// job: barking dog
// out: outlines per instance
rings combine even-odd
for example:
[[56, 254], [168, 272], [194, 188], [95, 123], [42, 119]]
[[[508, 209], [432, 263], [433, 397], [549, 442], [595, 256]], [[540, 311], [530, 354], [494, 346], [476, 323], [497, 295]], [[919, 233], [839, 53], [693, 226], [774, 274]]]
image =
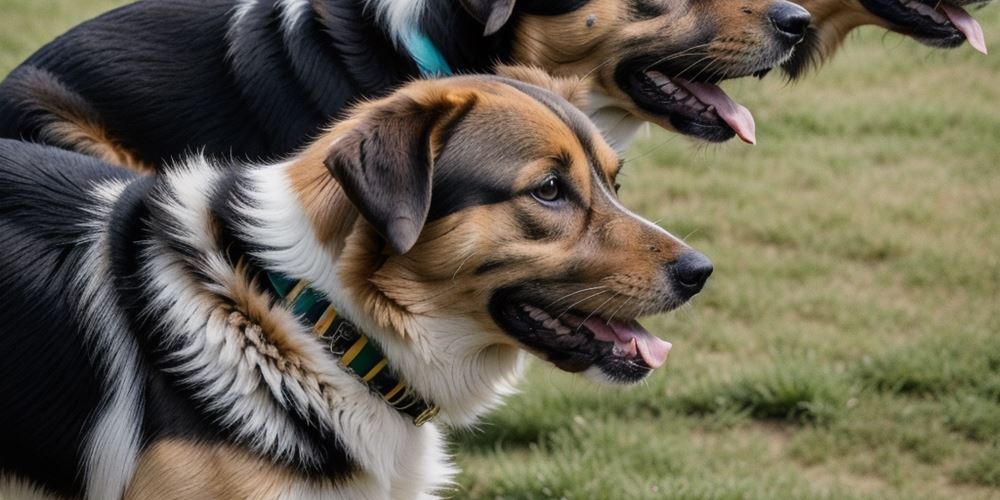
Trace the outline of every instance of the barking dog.
[[[620, 159], [582, 112], [543, 88], [494, 76], [463, 77], [412, 83], [393, 95], [364, 105], [289, 161], [272, 165], [223, 165], [204, 159], [189, 160], [156, 176], [139, 176], [87, 156], [23, 142], [0, 140], [0, 402], [0, 494], [34, 492], [93, 498], [411, 498], [439, 490], [454, 474], [433, 421], [467, 426], [512, 390], [527, 350], [565, 370], [618, 384], [634, 383], [665, 362], [671, 345], [644, 331], [635, 318], [674, 309], [700, 291], [712, 270], [708, 260], [668, 233], [621, 207], [615, 189]], [[573, 82], [550, 82], [550, 88], [574, 89]]]
[[798, 48], [792, 58], [783, 65], [783, 69], [792, 79], [800, 76], [811, 66], [831, 57], [850, 31], [863, 25], [876, 25], [911, 37], [933, 47], [950, 48], [958, 46], [967, 40], [976, 50], [987, 53], [982, 27], [966, 12], [965, 7], [986, 5], [992, 0], [795, 0], [812, 14], [812, 24], [803, 43]]
[[720, 80], [762, 72], [786, 60], [808, 25], [808, 12], [785, 0], [382, 0], [147, 0], [123, 7], [78, 26], [34, 54], [0, 85], [0, 137], [29, 139], [78, 151], [141, 170], [155, 169], [165, 161], [199, 151], [211, 157], [269, 159], [294, 152], [354, 101], [383, 94], [422, 73], [489, 73], [496, 62], [536, 65], [555, 75], [593, 75], [597, 81], [590, 113], [621, 149], [644, 120], [703, 139], [721, 142], [738, 134], [753, 142], [752, 116], [715, 86]]

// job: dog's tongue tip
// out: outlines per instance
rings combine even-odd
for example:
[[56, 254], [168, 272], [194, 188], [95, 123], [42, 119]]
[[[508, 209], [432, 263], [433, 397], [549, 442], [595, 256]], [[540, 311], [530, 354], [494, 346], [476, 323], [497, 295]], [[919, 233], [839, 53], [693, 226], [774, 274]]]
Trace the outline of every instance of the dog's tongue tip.
[[984, 33], [980, 24], [964, 9], [943, 1], [940, 5], [941, 10], [955, 26], [959, 31], [963, 33], [971, 46], [976, 50], [984, 54], [988, 54]]
[[592, 332], [600, 339], [610, 342], [612, 336], [620, 342], [625, 343], [634, 343], [639, 353], [645, 362], [650, 368], [655, 369], [666, 363], [672, 344], [651, 334], [636, 321], [621, 321], [617, 320], [608, 322], [598, 318], [590, 318], [585, 323]]
[[751, 145], [757, 144], [755, 119], [749, 109], [736, 102], [723, 91], [719, 86], [708, 83], [698, 83], [683, 80], [682, 85], [704, 103], [714, 107], [720, 118], [735, 131], [742, 141]]

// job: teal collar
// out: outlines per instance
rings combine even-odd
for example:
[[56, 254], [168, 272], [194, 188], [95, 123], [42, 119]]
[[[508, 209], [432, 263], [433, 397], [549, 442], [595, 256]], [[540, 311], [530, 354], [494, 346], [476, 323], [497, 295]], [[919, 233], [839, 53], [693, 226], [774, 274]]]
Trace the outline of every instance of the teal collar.
[[404, 36], [403, 43], [420, 70], [422, 75], [426, 77], [430, 77], [449, 76], [454, 74], [451, 68], [445, 59], [443, 55], [426, 35], [415, 29]]
[[436, 417], [440, 408], [426, 402], [407, 386], [393, 372], [380, 348], [351, 323], [342, 317], [322, 293], [310, 287], [306, 280], [295, 280], [276, 273], [266, 272], [267, 279], [275, 295], [305, 324], [310, 327], [313, 334], [325, 344], [333, 355], [338, 358], [341, 365], [358, 377], [374, 392], [380, 395], [385, 402], [397, 410], [412, 417], [416, 426], [420, 426]]

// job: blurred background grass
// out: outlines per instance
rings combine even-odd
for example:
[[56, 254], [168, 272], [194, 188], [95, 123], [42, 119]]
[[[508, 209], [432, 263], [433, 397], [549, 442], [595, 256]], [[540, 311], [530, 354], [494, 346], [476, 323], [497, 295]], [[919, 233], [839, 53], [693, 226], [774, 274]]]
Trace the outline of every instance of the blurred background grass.
[[[712, 257], [717, 269], [705, 292], [682, 311], [646, 322], [648, 327], [676, 344], [668, 365], [642, 386], [626, 390], [597, 386], [535, 363], [519, 395], [474, 430], [455, 433], [455, 454], [463, 469], [457, 498], [1000, 498], [1000, 56], [980, 56], [968, 47], [938, 52], [898, 36], [868, 28], [853, 36], [833, 63], [792, 86], [779, 77], [731, 82], [726, 87], [757, 114], [760, 146], [703, 146], [655, 130], [630, 150], [622, 191], [625, 202]], [[36, 48], [76, 23], [122, 2], [111, 0], [0, 0], [0, 74], [4, 74]], [[978, 12], [991, 46], [1000, 51], [1000, 6]]]

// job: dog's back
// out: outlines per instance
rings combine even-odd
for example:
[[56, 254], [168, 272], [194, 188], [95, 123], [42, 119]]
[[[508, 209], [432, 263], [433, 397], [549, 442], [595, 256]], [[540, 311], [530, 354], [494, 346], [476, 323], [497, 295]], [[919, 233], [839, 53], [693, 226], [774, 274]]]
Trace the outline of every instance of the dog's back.
[[300, 13], [294, 22], [285, 2], [239, 2], [232, 0], [137, 1], [79, 25], [39, 50], [10, 74], [0, 86], [0, 137], [38, 141], [86, 153], [112, 163], [127, 164], [140, 170], [202, 152], [210, 156], [256, 160], [288, 154], [299, 147], [349, 103], [364, 96], [382, 93], [414, 72], [411, 64], [393, 52], [385, 34], [377, 30], [361, 2], [346, 0], [323, 3], [325, 11]]
[[[268, 142], [231, 89], [233, 82], [227, 74], [226, 47], [222, 40], [233, 2], [228, 0], [193, 1], [178, 0], [169, 2], [140, 2], [120, 8], [78, 26], [39, 50], [10, 74], [0, 87], [0, 114], [6, 117], [0, 127], [0, 137], [35, 140], [83, 151], [113, 161], [99, 149], [124, 149], [113, 143], [142, 144], [142, 151], [120, 151], [121, 155], [134, 155], [138, 161], [149, 162], [180, 155], [174, 144], [200, 145], [219, 152], [228, 151], [233, 144], [245, 144], [251, 154]], [[220, 119], [229, 124], [223, 131], [216, 129]], [[166, 47], [174, 47], [170, 54], [163, 54]]]
[[[0, 484], [8, 473], [59, 488], [59, 493], [72, 494], [80, 490], [83, 477], [78, 465], [84, 462], [86, 447], [84, 430], [104, 397], [90, 356], [72, 294], [65, 293], [67, 283], [72, 283], [86, 262], [88, 209], [93, 205], [88, 189], [95, 180], [127, 177], [123, 170], [107, 166], [96, 160], [53, 148], [0, 139], [0, 315], [0, 401]], [[51, 404], [58, 400], [61, 409], [54, 413]]]

